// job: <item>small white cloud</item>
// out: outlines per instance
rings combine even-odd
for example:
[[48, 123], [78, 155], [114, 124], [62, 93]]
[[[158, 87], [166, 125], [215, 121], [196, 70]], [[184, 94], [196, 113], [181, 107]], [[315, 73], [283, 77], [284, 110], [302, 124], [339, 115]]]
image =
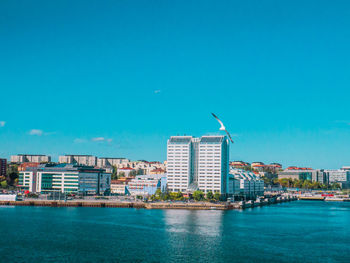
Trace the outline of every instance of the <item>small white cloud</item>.
[[161, 90], [155, 90], [154, 93], [157, 94], [161, 92]]
[[33, 129], [29, 131], [29, 135], [34, 135], [39, 136], [43, 135], [43, 131], [39, 129]]
[[97, 137], [90, 139], [95, 142], [106, 142], [110, 143], [114, 140], [110, 138], [100, 137]]
[[105, 138], [103, 137], [96, 137], [91, 139], [93, 140], [91, 141], [105, 141]]
[[84, 143], [87, 141], [85, 139], [77, 138], [75, 140], [74, 138], [74, 143]]
[[6, 123], [5, 121], [0, 121], [0, 127], [4, 127]]

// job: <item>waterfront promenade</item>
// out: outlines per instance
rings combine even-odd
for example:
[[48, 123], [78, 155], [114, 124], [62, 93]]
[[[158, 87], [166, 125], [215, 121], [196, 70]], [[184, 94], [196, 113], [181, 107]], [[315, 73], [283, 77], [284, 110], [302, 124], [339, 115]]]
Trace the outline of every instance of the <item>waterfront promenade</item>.
[[147, 202], [136, 201], [134, 202], [128, 201], [102, 200], [70, 200], [66, 201], [46, 200], [36, 200], [36, 199], [21, 201], [0, 201], [0, 205], [7, 206], [38, 206], [61, 207], [99, 207], [122, 208], [164, 209], [179, 209], [202, 210], [221, 210], [242, 209], [267, 205], [298, 200], [293, 196], [287, 196], [281, 197], [266, 198], [257, 202], [250, 201], [246, 202], [234, 202], [230, 203], [226, 202], [219, 202], [215, 203], [207, 202]]

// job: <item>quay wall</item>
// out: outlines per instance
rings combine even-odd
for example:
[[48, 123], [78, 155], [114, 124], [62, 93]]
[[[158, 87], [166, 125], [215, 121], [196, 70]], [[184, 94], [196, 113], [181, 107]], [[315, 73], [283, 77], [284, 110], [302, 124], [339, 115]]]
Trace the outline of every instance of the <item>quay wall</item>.
[[134, 202], [129, 202], [97, 201], [88, 201], [84, 200], [78, 201], [63, 201], [41, 200], [10, 201], [0, 201], [0, 206], [35, 206], [58, 207], [98, 207], [121, 208], [155, 209], [177, 209], [200, 210], [221, 210], [242, 209], [273, 204], [297, 200], [297, 198], [293, 197], [289, 197], [287, 198], [267, 198], [259, 202], [245, 202], [223, 203], [217, 203], [203, 202], [193, 203], [171, 202], [156, 202], [152, 203]]

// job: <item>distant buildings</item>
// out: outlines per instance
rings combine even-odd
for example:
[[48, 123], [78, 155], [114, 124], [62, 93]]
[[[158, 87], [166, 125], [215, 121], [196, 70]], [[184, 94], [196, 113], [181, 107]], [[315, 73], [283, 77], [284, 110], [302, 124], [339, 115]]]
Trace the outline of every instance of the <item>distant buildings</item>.
[[326, 170], [324, 171], [326, 175], [328, 178], [330, 184], [335, 183], [339, 183], [342, 189], [349, 189], [350, 187], [350, 170], [349, 170], [345, 168], [338, 170]]
[[196, 190], [200, 190], [206, 193], [210, 191], [222, 194], [227, 194], [228, 192], [229, 155], [229, 144], [225, 136], [203, 136], [200, 138], [195, 138], [191, 136], [173, 136], [168, 140], [167, 153], [167, 170], [168, 190], [174, 192], [192, 192]]
[[157, 168], [150, 171], [150, 173], [151, 175], [156, 174], [163, 174], [167, 171], [161, 168]]
[[97, 162], [97, 166], [102, 168], [104, 167], [108, 167], [113, 166], [118, 167], [127, 166], [130, 161], [129, 159], [123, 158], [119, 158], [101, 157], [103, 158], [98, 158]]
[[24, 163], [28, 162], [39, 163], [46, 163], [51, 162], [51, 156], [43, 155], [35, 155], [23, 154], [20, 154], [16, 155], [12, 155], [11, 158], [11, 162], [14, 163]]
[[250, 164], [246, 162], [242, 161], [233, 161], [231, 162], [230, 163], [230, 167], [238, 169], [249, 168], [250, 166]]
[[0, 159], [0, 177], [5, 177], [6, 179], [7, 173], [6, 175], [7, 167], [7, 160], [5, 159]]
[[116, 180], [112, 180], [111, 183], [111, 187], [110, 185], [111, 190], [111, 194], [113, 194], [124, 195], [129, 194], [128, 187], [128, 183], [135, 178], [127, 177], [123, 177]]
[[137, 176], [128, 183], [128, 190], [131, 195], [138, 196], [136, 195], [145, 196], [149, 196], [155, 194], [156, 190], [159, 189], [163, 192], [167, 191], [166, 190], [167, 182], [167, 178], [165, 174], [155, 174], [153, 175], [141, 175]]
[[82, 165], [89, 166], [96, 166], [97, 164], [97, 158], [96, 156], [88, 155], [65, 155], [63, 156], [59, 156], [59, 163], [72, 164]]
[[278, 173], [278, 179], [284, 179], [282, 178], [301, 180], [309, 180], [311, 181], [313, 177], [313, 172], [316, 171], [311, 168], [290, 167], [289, 167], [288, 168]]
[[322, 184], [327, 185], [335, 183], [339, 183], [342, 188], [350, 188], [350, 171], [347, 167], [337, 170], [331, 170], [315, 169], [307, 168], [289, 167], [283, 171], [278, 173], [278, 178], [280, 179], [284, 178], [302, 180], [309, 180], [313, 182], [317, 182]]
[[77, 193], [85, 195], [97, 194], [101, 194], [110, 189], [111, 174], [102, 169], [97, 169], [87, 166], [78, 166], [70, 164], [51, 165], [45, 164], [47, 165], [39, 165], [36, 167], [28, 167], [19, 173], [19, 179], [18, 186], [24, 190], [29, 190], [30, 192], [45, 193], [55, 192], [70, 193]]
[[133, 172], [137, 170], [134, 169], [129, 167], [124, 167], [126, 168], [122, 168], [118, 169], [118, 175], [122, 175], [124, 177], [128, 177], [132, 171]]

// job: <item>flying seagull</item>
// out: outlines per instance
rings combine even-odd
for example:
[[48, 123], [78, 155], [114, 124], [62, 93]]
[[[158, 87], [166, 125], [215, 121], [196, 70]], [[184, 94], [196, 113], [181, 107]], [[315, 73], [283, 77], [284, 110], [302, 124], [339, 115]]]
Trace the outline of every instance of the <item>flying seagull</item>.
[[212, 112], [213, 117], [219, 122], [221, 126], [219, 130], [225, 131], [229, 138], [232, 143], [234, 143], [234, 142], [231, 137], [231, 136], [227, 130], [226, 129], [222, 121], [213, 113]]

